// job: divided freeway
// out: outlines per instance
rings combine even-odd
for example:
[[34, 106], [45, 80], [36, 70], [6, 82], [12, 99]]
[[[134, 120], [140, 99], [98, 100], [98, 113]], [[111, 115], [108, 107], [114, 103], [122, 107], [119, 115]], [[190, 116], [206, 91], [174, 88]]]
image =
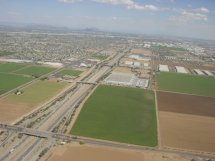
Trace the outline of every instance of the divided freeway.
[[[47, 131], [52, 131], [61, 121], [68, 113], [72, 113], [77, 105], [88, 95], [95, 86], [94, 84], [95, 84], [106, 74], [111, 71], [112, 67], [122, 58], [127, 51], [128, 50], [124, 50], [116, 55], [113, 59], [111, 59], [107, 65], [103, 66], [95, 72], [92, 72], [92, 73], [88, 78], [83, 81], [86, 82], [90, 82], [93, 84], [78, 84], [76, 89], [72, 94], [66, 103], [65, 102], [62, 106], [52, 113], [52, 115], [47, 115], [47, 116], [41, 124], [37, 127], [35, 131], [35, 132], [39, 132], [36, 130]], [[35, 148], [39, 146], [44, 140], [40, 138], [36, 138], [32, 139], [32, 137], [31, 137], [26, 136], [21, 138], [19, 142], [12, 148], [14, 152], [11, 152], [11, 150], [6, 151], [6, 153], [2, 155], [0, 159], [1, 161], [6, 160], [14, 160], [19, 161], [26, 160], [30, 155], [34, 156], [33, 152]], [[50, 140], [50, 144], [46, 144], [48, 145], [52, 145], [56, 142], [52, 140]]]

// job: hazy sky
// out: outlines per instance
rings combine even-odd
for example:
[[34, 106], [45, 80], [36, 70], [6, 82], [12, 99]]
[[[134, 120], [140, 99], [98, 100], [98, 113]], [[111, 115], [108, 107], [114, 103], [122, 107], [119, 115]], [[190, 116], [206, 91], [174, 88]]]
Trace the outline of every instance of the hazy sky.
[[55, 25], [56, 26], [65, 26], [75, 28], [80, 28], [95, 27], [103, 30], [134, 33], [153, 34], [158, 34], [173, 35], [202, 38], [211, 39], [215, 39], [215, 0], [0, 0], [0, 22], [7, 22], [30, 23]]

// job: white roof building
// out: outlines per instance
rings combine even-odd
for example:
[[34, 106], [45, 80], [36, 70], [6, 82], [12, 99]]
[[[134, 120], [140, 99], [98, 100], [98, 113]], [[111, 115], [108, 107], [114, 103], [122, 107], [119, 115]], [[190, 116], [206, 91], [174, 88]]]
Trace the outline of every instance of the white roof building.
[[150, 65], [147, 63], [142, 64], [145, 66], [143, 67], [148, 67]]
[[147, 61], [151, 61], [151, 58], [142, 58], [141, 60], [149, 62]]
[[149, 80], [147, 79], [140, 79], [133, 74], [117, 72], [114, 72], [110, 74], [104, 81], [104, 83], [108, 84], [119, 85], [137, 87], [144, 88], [148, 88], [149, 84]]
[[186, 69], [185, 68], [180, 66], [177, 66], [175, 67], [177, 72], [179, 73], [183, 73], [187, 74], [188, 73]]
[[82, 64], [81, 62], [80, 67], [87, 67], [87, 64], [83, 63]]
[[134, 74], [130, 74], [118, 72], [114, 72], [108, 76], [104, 81], [105, 83], [109, 84], [124, 85], [128, 86], [132, 86], [134, 79], [135, 81], [135, 76]]
[[194, 69], [194, 73], [195, 72], [199, 75], [205, 75], [202, 71], [198, 69]]
[[165, 65], [159, 64], [159, 71], [164, 72], [169, 72], [169, 70], [168, 65]]
[[213, 76], [213, 73], [209, 71], [205, 70], [204, 69], [204, 73], [205, 73], [209, 76]]
[[134, 62], [133, 66], [136, 67], [141, 67], [141, 63], [139, 62]]
[[130, 55], [129, 58], [136, 59], [138, 60], [142, 58], [138, 55]]
[[131, 61], [125, 61], [125, 65], [129, 65], [129, 66], [133, 65], [133, 62]]

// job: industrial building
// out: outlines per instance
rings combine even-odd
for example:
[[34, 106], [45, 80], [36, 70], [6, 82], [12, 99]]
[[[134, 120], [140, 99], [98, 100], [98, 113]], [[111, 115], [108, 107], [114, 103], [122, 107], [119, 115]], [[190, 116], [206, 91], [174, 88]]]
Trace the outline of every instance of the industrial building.
[[118, 72], [114, 72], [108, 76], [105, 80], [105, 83], [109, 84], [113, 84], [120, 85], [130, 86], [132, 85], [134, 80], [135, 80], [135, 76], [134, 74], [122, 73]]
[[176, 70], [178, 73], [182, 73], [187, 74], [188, 73], [186, 69], [183, 67], [179, 66], [175, 66]]
[[142, 64], [145, 66], [143, 67], [148, 67], [150, 65], [147, 63]]
[[125, 65], [129, 67], [138, 68], [142, 67], [141, 66], [141, 63], [139, 62], [125, 61]]
[[149, 82], [149, 80], [147, 79], [139, 79], [136, 83], [136, 87], [144, 88], [148, 88]]
[[130, 67], [133, 66], [133, 62], [131, 61], [125, 61], [125, 65]]
[[194, 72], [199, 75], [205, 75], [202, 71], [198, 69], [194, 69]]
[[141, 66], [141, 63], [139, 62], [134, 62], [133, 67], [138, 68], [142, 67]]
[[108, 76], [104, 81], [104, 83], [109, 84], [117, 85], [128, 86], [134, 87], [147, 88], [149, 83], [149, 80], [145, 79], [140, 79], [133, 74], [124, 73], [118, 72], [114, 72]]
[[209, 76], [213, 76], [213, 73], [209, 71], [205, 70], [203, 72]]
[[143, 58], [141, 56], [137, 55], [130, 55], [129, 58], [136, 59], [137, 60], [141, 60]]
[[159, 68], [158, 70], [161, 72], [169, 72], [169, 70], [168, 65], [164, 65], [160, 64], [159, 65], [158, 69]]

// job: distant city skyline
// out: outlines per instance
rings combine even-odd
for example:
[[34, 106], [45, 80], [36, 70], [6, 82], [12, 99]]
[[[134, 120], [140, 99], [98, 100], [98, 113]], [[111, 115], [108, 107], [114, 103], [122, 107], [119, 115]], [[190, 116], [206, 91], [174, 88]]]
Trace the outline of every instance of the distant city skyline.
[[215, 0], [35, 0], [24, 0], [20, 1], [16, 0], [0, 0], [0, 22], [19, 23], [27, 23], [44, 24], [56, 26], [75, 28], [96, 28], [107, 31], [142, 34], [150, 34], [169, 35], [209, 39], [215, 40]]

